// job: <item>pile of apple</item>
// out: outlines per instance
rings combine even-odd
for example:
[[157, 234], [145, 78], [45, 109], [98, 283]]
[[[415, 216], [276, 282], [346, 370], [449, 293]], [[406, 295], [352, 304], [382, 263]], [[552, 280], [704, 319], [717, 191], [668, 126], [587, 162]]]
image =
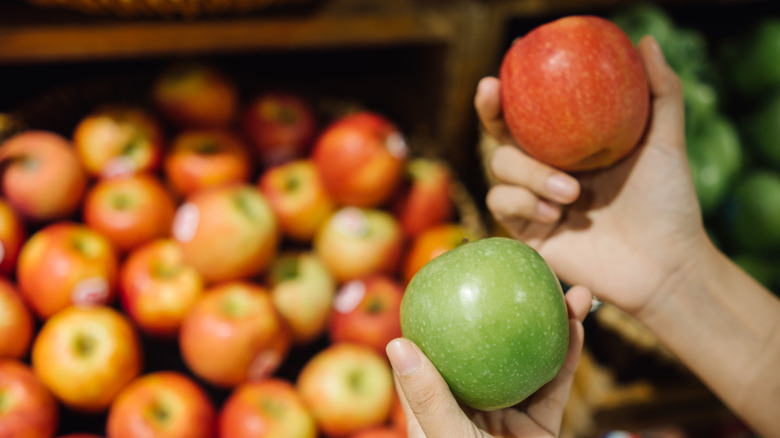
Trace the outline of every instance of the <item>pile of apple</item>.
[[[461, 243], [470, 232], [459, 224], [452, 195], [453, 175], [444, 161], [412, 155], [402, 132], [384, 115], [363, 109], [323, 118], [310, 100], [294, 93], [265, 92], [242, 101], [241, 91], [223, 71], [195, 63], [162, 71], [150, 91], [150, 107], [122, 104], [102, 106], [83, 116], [69, 136], [38, 130], [21, 132], [0, 145], [2, 191], [0, 214], [0, 437], [50, 437], [62, 433], [63, 411], [106, 418], [100, 434], [110, 437], [155, 436], [178, 437], [405, 437], [405, 427], [384, 346], [401, 332], [398, 311], [406, 283], [424, 263]], [[150, 360], [168, 356], [180, 357], [169, 366], [149, 367]]]

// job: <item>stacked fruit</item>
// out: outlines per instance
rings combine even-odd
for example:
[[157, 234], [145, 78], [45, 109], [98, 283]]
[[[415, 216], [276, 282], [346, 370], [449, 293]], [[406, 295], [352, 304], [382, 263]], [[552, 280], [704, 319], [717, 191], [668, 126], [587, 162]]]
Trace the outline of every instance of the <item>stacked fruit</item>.
[[648, 33], [653, 35], [661, 46], [671, 67], [679, 74], [683, 85], [686, 113], [687, 150], [692, 174], [705, 222], [715, 243], [754, 277], [776, 293], [780, 293], [780, 65], [776, 62], [780, 54], [780, 18], [769, 16], [755, 17], [746, 30], [737, 29], [715, 37], [696, 27], [678, 25], [665, 9], [652, 3], [637, 3], [620, 10], [611, 17], [635, 42]]
[[239, 88], [222, 72], [205, 64], [176, 66], [161, 73], [150, 92], [154, 106], [123, 104], [100, 107], [82, 118], [69, 137], [46, 131], [21, 132], [0, 145], [3, 195], [0, 208], [0, 436], [49, 437], [61, 432], [59, 412], [104, 415], [100, 432], [112, 437], [149, 435], [199, 437], [326, 436], [401, 437], [406, 431], [383, 346], [400, 332], [398, 309], [405, 285], [423, 264], [473, 235], [458, 223], [453, 195], [454, 175], [443, 161], [411, 154], [403, 132], [386, 116], [367, 110], [325, 116], [315, 109], [313, 100], [294, 93], [267, 92], [242, 103]]

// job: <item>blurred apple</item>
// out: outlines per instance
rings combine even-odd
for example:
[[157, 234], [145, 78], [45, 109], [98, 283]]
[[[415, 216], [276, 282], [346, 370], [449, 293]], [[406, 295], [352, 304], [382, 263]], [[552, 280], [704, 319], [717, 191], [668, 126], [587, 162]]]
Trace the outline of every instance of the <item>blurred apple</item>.
[[[772, 168], [780, 170], [780, 136], [780, 87], [774, 92], [760, 101], [757, 107], [740, 120], [740, 127], [757, 158]], [[780, 32], [780, 20], [778, 21], [778, 31]], [[780, 85], [780, 73], [778, 73], [778, 82]], [[780, 43], [780, 33], [776, 42]]]
[[402, 269], [403, 279], [408, 283], [420, 268], [436, 257], [460, 245], [466, 241], [474, 239], [474, 236], [470, 236], [464, 227], [459, 224], [451, 222], [446, 222], [427, 229], [412, 240], [404, 255]]
[[249, 380], [260, 380], [273, 374], [287, 357], [291, 343], [291, 334], [274, 307], [269, 291], [264, 287], [257, 284], [245, 282], [227, 282], [211, 288], [196, 302], [185, 318], [180, 329], [179, 342], [183, 359], [190, 370], [204, 380], [218, 387], [229, 388]]
[[336, 289], [335, 279], [317, 254], [308, 250], [297, 252], [290, 250], [277, 257], [273, 262], [269, 271], [268, 280], [274, 304], [281, 317], [285, 320], [291, 330], [294, 343], [299, 344], [307, 344], [315, 340], [325, 332], [332, 309], [332, 302]]
[[198, 62], [182, 62], [171, 65], [160, 73], [153, 84], [152, 97], [157, 107], [167, 120], [179, 128], [223, 128], [233, 121], [238, 109], [238, 90], [232, 80], [222, 71], [211, 65]]
[[88, 190], [83, 207], [83, 220], [86, 225], [106, 237], [120, 253], [125, 253], [149, 241], [170, 236], [172, 220], [176, 209], [176, 204], [172, 195], [154, 175], [137, 173], [129, 175], [114, 177], [100, 180]]
[[78, 307], [72, 306], [61, 311], [46, 321], [34, 341], [31, 358], [34, 372], [57, 398], [72, 409], [85, 412], [104, 412], [122, 388], [141, 373], [142, 364], [142, 353], [138, 336], [129, 320], [117, 311], [105, 306]]
[[318, 230], [313, 241], [313, 248], [339, 283], [377, 273], [394, 274], [398, 266], [403, 244], [403, 235], [397, 219], [386, 210], [352, 207], [342, 207], [327, 219]]
[[18, 286], [22, 296], [39, 318], [45, 319], [71, 305], [98, 305], [111, 303], [115, 297], [118, 262], [114, 248], [104, 236], [82, 224], [71, 222], [57, 222], [39, 230], [27, 240], [20, 252], [17, 269]]
[[400, 184], [404, 167], [409, 155], [409, 151], [404, 136], [392, 122], [380, 114], [364, 111], [343, 116], [327, 126], [315, 141], [311, 155], [320, 172], [324, 185], [339, 204], [363, 207], [377, 207], [387, 202], [394, 195]]
[[249, 138], [261, 163], [268, 167], [289, 161], [305, 157], [308, 153], [317, 129], [316, 115], [313, 106], [303, 97], [296, 94], [284, 92], [266, 92], [255, 97], [246, 108], [243, 115], [242, 124], [245, 135]]
[[385, 275], [372, 275], [367, 277], [346, 282], [339, 289], [333, 303], [334, 313], [330, 321], [328, 332], [332, 343], [347, 342], [364, 345], [372, 348], [380, 354], [384, 354], [386, 345], [393, 339], [401, 336], [400, 318], [399, 314], [401, 301], [404, 293], [404, 287], [392, 277]]
[[15, 271], [17, 259], [22, 246], [27, 237], [26, 226], [16, 212], [5, 199], [0, 198], [0, 275], [9, 275]]
[[281, 231], [286, 236], [294, 240], [306, 243], [311, 242], [316, 231], [325, 220], [336, 208], [335, 202], [322, 184], [318, 169], [310, 159], [301, 159], [269, 168], [260, 175], [258, 186], [261, 192], [265, 195], [277, 217]]
[[55, 438], [104, 438], [103, 436], [94, 434], [86, 433], [71, 433], [73, 434], [60, 435]]
[[181, 250], [174, 240], [160, 239], [146, 243], [130, 253], [120, 267], [119, 284], [119, 295], [122, 308], [142, 332], [154, 337], [176, 337], [183, 320], [191, 308], [204, 291], [204, 285], [202, 277], [195, 269], [184, 262]]
[[296, 389], [290, 382], [277, 378], [269, 378], [258, 382], [247, 382], [240, 385], [233, 391], [224, 403], [219, 414], [219, 437], [224, 438], [318, 438], [317, 426], [312, 415], [301, 399]]
[[736, 252], [769, 252], [780, 250], [780, 171], [754, 169], [752, 172], [746, 173], [737, 181], [730, 196], [725, 205], [725, 222], [729, 240]]
[[388, 426], [378, 426], [363, 430], [353, 434], [348, 437], [350, 438], [406, 438], [407, 435], [403, 432], [391, 426], [387, 425]]
[[453, 175], [448, 165], [440, 160], [419, 157], [411, 160], [406, 166], [406, 173], [407, 185], [401, 192], [401, 196], [394, 206], [395, 215], [398, 219], [406, 235], [413, 237], [433, 226], [452, 219], [455, 212], [455, 208], [452, 196], [454, 181]]
[[68, 140], [55, 133], [43, 131], [26, 131], [13, 136], [0, 145], [0, 163], [4, 169], [2, 173], [2, 191], [8, 202], [23, 218], [40, 223], [67, 218], [78, 210], [87, 186], [87, 176], [80, 163], [74, 150]]
[[7, 438], [50, 438], [56, 433], [59, 422], [59, 412], [57, 402], [49, 391], [38, 379], [28, 365], [16, 360], [8, 359], [0, 359], [0, 437]]
[[207, 283], [211, 283], [250, 278], [265, 271], [277, 253], [280, 239], [276, 218], [266, 198], [255, 188], [249, 185], [232, 185], [213, 188], [198, 192], [188, 197], [185, 203], [179, 207], [174, 217], [173, 236], [181, 247], [185, 262], [199, 271]]
[[164, 169], [167, 180], [175, 191], [183, 195], [188, 195], [207, 188], [235, 183], [248, 183], [253, 168], [250, 154], [244, 142], [229, 130], [183, 130], [174, 138], [164, 158]]
[[35, 328], [33, 316], [14, 286], [7, 278], [0, 277], [0, 358], [24, 359], [29, 351]]
[[408, 436], [406, 416], [398, 392], [396, 392], [394, 398], [393, 405], [391, 409], [389, 424], [390, 426], [401, 433], [401, 437], [405, 438]]
[[122, 105], [100, 107], [79, 121], [73, 133], [73, 145], [81, 163], [88, 174], [97, 177], [108, 177], [158, 170], [164, 143], [162, 130], [157, 121], [145, 110], [138, 107]]
[[188, 376], [176, 371], [158, 371], [138, 377], [124, 387], [116, 397], [109, 409], [106, 424], [107, 438], [125, 438], [148, 437], [171, 438], [211, 438], [215, 436], [216, 426], [216, 408], [204, 390]]
[[343, 437], [367, 428], [384, 424], [389, 418], [394, 396], [394, 384], [389, 364], [384, 357], [369, 347], [346, 343], [333, 344], [318, 352], [305, 363], [298, 377], [297, 384], [300, 395], [313, 414], [321, 430], [325, 435], [333, 437]]

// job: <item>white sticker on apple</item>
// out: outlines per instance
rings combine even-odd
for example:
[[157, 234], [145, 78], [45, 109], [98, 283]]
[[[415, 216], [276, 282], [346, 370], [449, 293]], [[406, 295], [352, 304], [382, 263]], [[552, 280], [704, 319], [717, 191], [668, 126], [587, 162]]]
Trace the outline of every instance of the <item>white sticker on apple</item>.
[[363, 210], [357, 207], [344, 207], [336, 213], [333, 219], [334, 221], [334, 227], [343, 234], [356, 237], [363, 237], [367, 235], [369, 230], [369, 225], [368, 220]]
[[333, 305], [335, 311], [344, 314], [352, 312], [362, 301], [366, 292], [366, 286], [364, 281], [360, 280], [353, 280], [344, 284], [334, 298]]
[[409, 149], [407, 145], [406, 141], [403, 135], [399, 132], [395, 131], [386, 137], [385, 142], [387, 148], [390, 154], [394, 157], [400, 160], [406, 159], [409, 153]]
[[175, 215], [172, 226], [172, 233], [174, 238], [181, 242], [188, 242], [193, 239], [197, 230], [199, 223], [199, 210], [196, 204], [188, 202], [180, 206]]
[[79, 306], [86, 306], [106, 304], [109, 296], [109, 285], [106, 279], [102, 277], [89, 277], [78, 282], [74, 287], [71, 293], [71, 300], [74, 305]]

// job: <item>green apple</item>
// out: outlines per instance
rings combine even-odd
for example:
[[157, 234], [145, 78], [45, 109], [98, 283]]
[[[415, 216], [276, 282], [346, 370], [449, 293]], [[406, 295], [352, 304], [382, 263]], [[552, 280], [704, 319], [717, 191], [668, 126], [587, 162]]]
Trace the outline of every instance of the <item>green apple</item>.
[[721, 63], [731, 86], [740, 94], [750, 98], [759, 97], [764, 93], [780, 86], [780, 63], [776, 62], [780, 54], [780, 18], [767, 16], [758, 21], [749, 32], [738, 34], [726, 39], [721, 46], [720, 53]]
[[737, 182], [725, 210], [725, 219], [727, 224], [729, 237], [736, 251], [760, 251], [765, 253], [780, 249], [780, 172], [758, 169], [753, 169]]
[[567, 353], [569, 332], [567, 310], [560, 282], [547, 263], [533, 248], [516, 240], [500, 237], [489, 237], [463, 244], [435, 258], [420, 269], [408, 285], [402, 303], [400, 313], [403, 335], [417, 344], [439, 371], [456, 397], [468, 406], [482, 410], [495, 410], [517, 404], [551, 380], [558, 372]]
[[655, 4], [644, 2], [639, 2], [630, 4], [621, 8], [609, 18], [627, 34], [634, 44], [638, 44], [639, 40], [646, 35], [652, 35], [664, 50], [668, 47], [675, 25], [668, 13], [662, 8]]
[[720, 205], [730, 189], [738, 173], [742, 169], [743, 158], [742, 145], [735, 125], [731, 120], [719, 114], [715, 113], [690, 124], [686, 133], [688, 159], [697, 196], [704, 215], [709, 215]]
[[775, 168], [780, 169], [780, 130], [780, 87], [777, 92], [764, 102], [752, 113], [746, 116], [741, 125], [751, 148], [757, 155]]

